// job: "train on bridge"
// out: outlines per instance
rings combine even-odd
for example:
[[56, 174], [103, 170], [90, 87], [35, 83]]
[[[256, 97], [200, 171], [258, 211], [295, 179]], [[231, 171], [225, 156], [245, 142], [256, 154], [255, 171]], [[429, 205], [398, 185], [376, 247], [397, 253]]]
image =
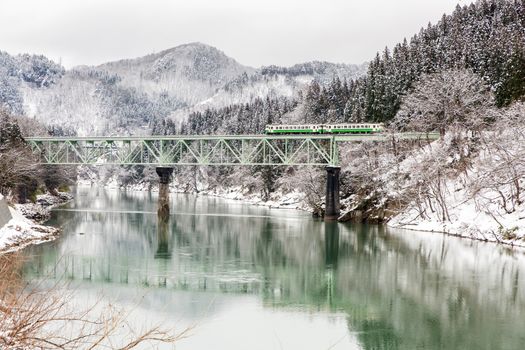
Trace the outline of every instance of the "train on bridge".
[[267, 125], [265, 128], [265, 134], [365, 134], [380, 133], [385, 131], [384, 123], [346, 123], [344, 124], [311, 124], [289, 125], [280, 124], [278, 125]]

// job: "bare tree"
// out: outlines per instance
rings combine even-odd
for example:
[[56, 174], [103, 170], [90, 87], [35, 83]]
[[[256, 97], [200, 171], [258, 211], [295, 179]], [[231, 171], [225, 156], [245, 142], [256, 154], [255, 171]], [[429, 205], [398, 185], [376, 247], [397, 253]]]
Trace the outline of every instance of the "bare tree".
[[40, 169], [34, 160], [29, 150], [23, 147], [9, 147], [0, 145], [0, 193], [6, 195], [18, 186], [26, 184], [37, 177]]
[[71, 299], [75, 292], [74, 288], [71, 292], [64, 292], [60, 281], [48, 287], [41, 283], [30, 287], [21, 277], [20, 271], [24, 259], [16, 253], [0, 255], [0, 348], [5, 349], [91, 349], [108, 348], [131, 349], [145, 343], [173, 343], [187, 336], [190, 329], [185, 329], [180, 332], [158, 326], [152, 327], [138, 334], [127, 324], [127, 319], [130, 313], [110, 306], [104, 306], [100, 301], [82, 310], [72, 310]]
[[502, 111], [500, 117], [489, 132], [484, 133], [480, 139], [486, 151], [480, 157], [477, 172], [469, 177], [470, 195], [485, 212], [493, 212], [495, 202], [506, 213], [511, 213], [524, 202], [525, 182], [525, 103], [517, 103]]
[[425, 75], [415, 84], [412, 92], [403, 99], [400, 109], [393, 122], [394, 126], [400, 129], [416, 130], [428, 132], [437, 131], [443, 136], [448, 129], [478, 131], [492, 121], [491, 114], [486, 112], [494, 106], [494, 98], [488, 87], [479, 76], [468, 70], [449, 70], [438, 73]]

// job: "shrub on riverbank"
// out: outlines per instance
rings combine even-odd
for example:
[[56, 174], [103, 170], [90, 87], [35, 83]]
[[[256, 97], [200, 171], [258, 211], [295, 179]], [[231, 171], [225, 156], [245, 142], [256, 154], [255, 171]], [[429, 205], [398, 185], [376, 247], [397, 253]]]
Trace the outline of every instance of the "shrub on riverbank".
[[25, 140], [24, 136], [39, 134], [47, 135], [45, 128], [30, 122], [24, 117], [15, 117], [0, 109], [0, 193], [16, 203], [25, 203], [28, 201], [34, 202], [38, 192], [50, 192], [57, 195], [56, 189], [62, 186], [73, 184], [73, 180], [76, 176], [76, 171], [71, 168], [60, 166], [47, 166], [39, 164]]
[[32, 283], [25, 282], [21, 274], [24, 259], [19, 253], [0, 255], [0, 349], [85, 349], [108, 348], [131, 349], [140, 345], [158, 343], [173, 343], [186, 336], [188, 330], [177, 333], [170, 329], [166, 329], [156, 326], [141, 332], [137, 333], [126, 324], [126, 318], [130, 312], [116, 309], [110, 306], [103, 306], [100, 302], [88, 308], [81, 310], [73, 310], [71, 300], [74, 290], [65, 293], [61, 282], [36, 281]]

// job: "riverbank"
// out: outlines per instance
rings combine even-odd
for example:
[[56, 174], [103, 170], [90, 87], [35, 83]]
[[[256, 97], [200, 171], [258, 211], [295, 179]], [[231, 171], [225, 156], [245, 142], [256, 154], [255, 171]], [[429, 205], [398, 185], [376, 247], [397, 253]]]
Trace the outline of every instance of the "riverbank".
[[[368, 214], [373, 213], [375, 214], [365, 219], [352, 197], [344, 198], [341, 203], [344, 208], [339, 218], [339, 222], [364, 222], [384, 224], [389, 227], [406, 229], [413, 231], [441, 233], [452, 236], [487, 242], [492, 242], [517, 247], [525, 247], [525, 242], [523, 233], [525, 222], [525, 209], [520, 207], [515, 212], [505, 215], [499, 214], [499, 219], [493, 218], [490, 214], [476, 211], [474, 200], [467, 200], [468, 190], [458, 190], [458, 185], [452, 181], [447, 184], [452, 189], [448, 192], [453, 193], [450, 199], [449, 207], [450, 221], [442, 221], [437, 219], [421, 218], [418, 210], [411, 205], [398, 212], [382, 207], [367, 208]], [[312, 213], [313, 209], [307, 203], [305, 194], [299, 191], [288, 193], [278, 191], [271, 193], [270, 198], [265, 201], [259, 194], [251, 193], [241, 186], [227, 188], [219, 186], [211, 188], [204, 188], [199, 191], [188, 192], [183, 184], [173, 181], [169, 188], [172, 193], [188, 193], [198, 196], [209, 196], [238, 201], [252, 205], [283, 209], [294, 209]], [[145, 182], [141, 182], [120, 187], [116, 181], [111, 181], [103, 187], [107, 188], [126, 191], [150, 192], [158, 192], [158, 187]], [[97, 185], [89, 182], [82, 182], [83, 185]]]
[[[180, 193], [191, 194], [197, 196], [208, 196], [239, 201], [246, 204], [282, 209], [293, 209], [310, 212], [313, 210], [307, 203], [305, 194], [299, 191], [294, 191], [286, 193], [279, 191], [272, 192], [269, 196], [268, 200], [264, 200], [260, 194], [251, 192], [242, 186], [228, 187], [217, 186], [212, 188], [208, 187], [204, 187], [196, 191], [188, 191], [183, 184], [173, 181], [170, 185], [170, 193]], [[150, 192], [158, 192], [158, 185], [142, 182], [125, 185], [126, 186], [119, 185], [117, 181], [110, 181], [102, 187], [109, 189], [113, 189], [127, 191]], [[96, 183], [89, 181], [79, 181], [78, 184], [84, 186], [96, 186]]]
[[447, 200], [449, 220], [444, 221], [431, 217], [422, 218], [419, 210], [414, 207], [409, 207], [404, 211], [397, 215], [387, 222], [387, 226], [425, 232], [438, 232], [453, 236], [520, 247], [525, 247], [525, 205], [521, 204], [511, 212], [502, 212], [497, 203], [493, 203], [491, 210], [480, 210], [478, 203], [473, 199], [468, 197], [466, 189], [455, 189]]
[[29, 245], [38, 244], [56, 239], [60, 233], [60, 229], [53, 227], [43, 225], [41, 224], [49, 219], [51, 209], [57, 206], [68, 202], [73, 198], [69, 193], [59, 192], [58, 195], [45, 194], [37, 196], [36, 203], [16, 204], [13, 206], [6, 206], [11, 218], [4, 226], [0, 228], [0, 254], [17, 251]]

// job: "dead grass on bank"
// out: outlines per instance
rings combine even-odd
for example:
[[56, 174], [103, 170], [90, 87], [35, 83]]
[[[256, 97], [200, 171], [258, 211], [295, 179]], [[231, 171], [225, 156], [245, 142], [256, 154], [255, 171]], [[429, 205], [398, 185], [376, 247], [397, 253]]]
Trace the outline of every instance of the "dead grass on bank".
[[189, 328], [177, 333], [172, 329], [166, 329], [159, 326], [155, 326], [137, 333], [126, 320], [133, 310], [119, 310], [110, 305], [102, 305], [101, 300], [83, 310], [72, 310], [71, 301], [75, 289], [64, 292], [63, 283], [54, 281], [51, 286], [45, 285], [45, 281], [29, 284], [22, 279], [21, 272], [23, 261], [22, 255], [18, 253], [0, 255], [0, 349], [123, 349], [132, 349], [142, 344], [174, 343], [188, 335]]

